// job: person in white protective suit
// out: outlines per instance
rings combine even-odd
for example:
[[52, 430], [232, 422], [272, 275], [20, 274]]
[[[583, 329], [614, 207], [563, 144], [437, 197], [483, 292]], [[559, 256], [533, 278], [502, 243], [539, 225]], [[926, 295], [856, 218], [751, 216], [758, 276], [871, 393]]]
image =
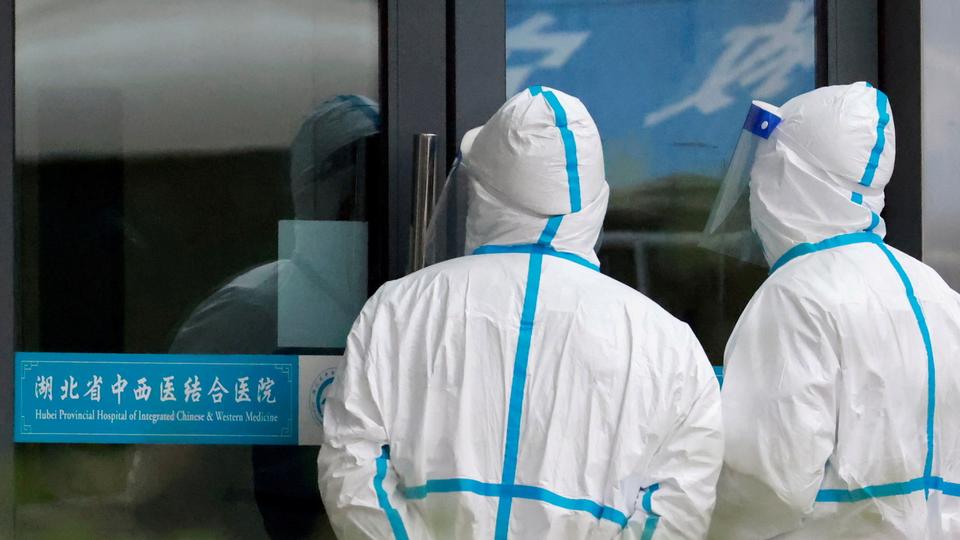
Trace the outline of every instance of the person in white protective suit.
[[773, 114], [781, 120], [769, 136], [758, 141], [749, 180], [749, 212], [771, 273], [744, 311], [726, 347], [723, 404], [726, 442], [725, 459], [710, 536], [722, 539], [786, 538], [960, 538], [960, 318], [960, 298], [930, 267], [884, 243], [883, 192], [894, 168], [894, 125], [890, 105], [882, 91], [864, 83], [820, 88], [790, 100]]
[[584, 105], [574, 97], [545, 87], [532, 87], [511, 98], [485, 125], [463, 136], [459, 172], [468, 192], [465, 256], [442, 262], [383, 286], [367, 303], [349, 336], [344, 367], [338, 374], [325, 406], [325, 441], [318, 458], [321, 495], [339, 538], [490, 539], [703, 537], [707, 530], [723, 453], [718, 383], [692, 331], [638, 292], [600, 274], [595, 249], [609, 198], [599, 134]]

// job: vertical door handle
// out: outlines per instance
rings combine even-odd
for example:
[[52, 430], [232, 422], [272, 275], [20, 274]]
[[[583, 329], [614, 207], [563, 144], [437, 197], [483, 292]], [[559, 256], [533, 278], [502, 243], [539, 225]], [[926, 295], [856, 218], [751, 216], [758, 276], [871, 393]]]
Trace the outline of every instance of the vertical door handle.
[[427, 228], [433, 213], [436, 198], [437, 182], [437, 138], [435, 134], [424, 133], [414, 135], [414, 168], [415, 190], [414, 228], [412, 237], [411, 270], [416, 271], [424, 267], [426, 254], [425, 245]]

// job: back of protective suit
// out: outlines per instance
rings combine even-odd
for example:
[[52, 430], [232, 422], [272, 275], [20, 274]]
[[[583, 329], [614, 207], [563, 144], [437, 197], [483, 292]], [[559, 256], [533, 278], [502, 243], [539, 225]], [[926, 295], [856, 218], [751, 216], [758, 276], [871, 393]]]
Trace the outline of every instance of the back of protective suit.
[[893, 122], [886, 96], [865, 84], [817, 89], [784, 104], [782, 130], [760, 149], [751, 179], [751, 211], [773, 271], [746, 308], [726, 348], [723, 400], [726, 441], [725, 461], [718, 488], [718, 501], [710, 536], [716, 538], [960, 538], [960, 365], [954, 361], [960, 351], [960, 299], [930, 267], [883, 243], [883, 191], [893, 167]]
[[437, 264], [381, 288], [365, 307], [349, 338], [346, 363], [328, 398], [324, 415], [327, 441], [319, 456], [321, 490], [332, 523], [341, 538], [599, 538], [702, 537], [707, 530], [722, 453], [718, 384], [691, 330], [635, 291], [600, 274], [594, 247], [602, 225], [608, 195], [597, 131], [581, 102], [553, 89], [534, 87], [511, 99], [485, 126], [464, 137], [462, 164], [470, 185], [466, 237], [471, 255]]

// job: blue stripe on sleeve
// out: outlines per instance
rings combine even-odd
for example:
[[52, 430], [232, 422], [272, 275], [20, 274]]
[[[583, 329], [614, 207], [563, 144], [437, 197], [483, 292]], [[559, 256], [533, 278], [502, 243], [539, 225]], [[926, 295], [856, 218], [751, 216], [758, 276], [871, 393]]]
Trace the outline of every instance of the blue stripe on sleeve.
[[641, 540], [649, 540], [653, 537], [659, 522], [660, 516], [654, 513], [652, 507], [652, 495], [660, 488], [659, 483], [656, 483], [647, 488], [642, 500], [642, 509], [648, 514], [641, 537]]
[[389, 457], [389, 446], [383, 446], [381, 456], [376, 459], [376, 474], [374, 478], [374, 487], [379, 505], [386, 515], [394, 536], [398, 540], [408, 540], [408, 536], [400, 515], [391, 505], [389, 498], [383, 486], [383, 482], [386, 476]]

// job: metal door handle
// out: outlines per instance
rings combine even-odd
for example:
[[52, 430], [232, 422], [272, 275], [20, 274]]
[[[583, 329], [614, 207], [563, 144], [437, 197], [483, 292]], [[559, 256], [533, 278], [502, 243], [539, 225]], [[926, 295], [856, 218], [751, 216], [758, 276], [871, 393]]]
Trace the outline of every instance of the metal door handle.
[[435, 134], [425, 133], [415, 134], [414, 141], [415, 209], [411, 261], [411, 270], [416, 271], [424, 267], [426, 254], [425, 246], [427, 228], [433, 213], [436, 199], [437, 181], [437, 138]]

